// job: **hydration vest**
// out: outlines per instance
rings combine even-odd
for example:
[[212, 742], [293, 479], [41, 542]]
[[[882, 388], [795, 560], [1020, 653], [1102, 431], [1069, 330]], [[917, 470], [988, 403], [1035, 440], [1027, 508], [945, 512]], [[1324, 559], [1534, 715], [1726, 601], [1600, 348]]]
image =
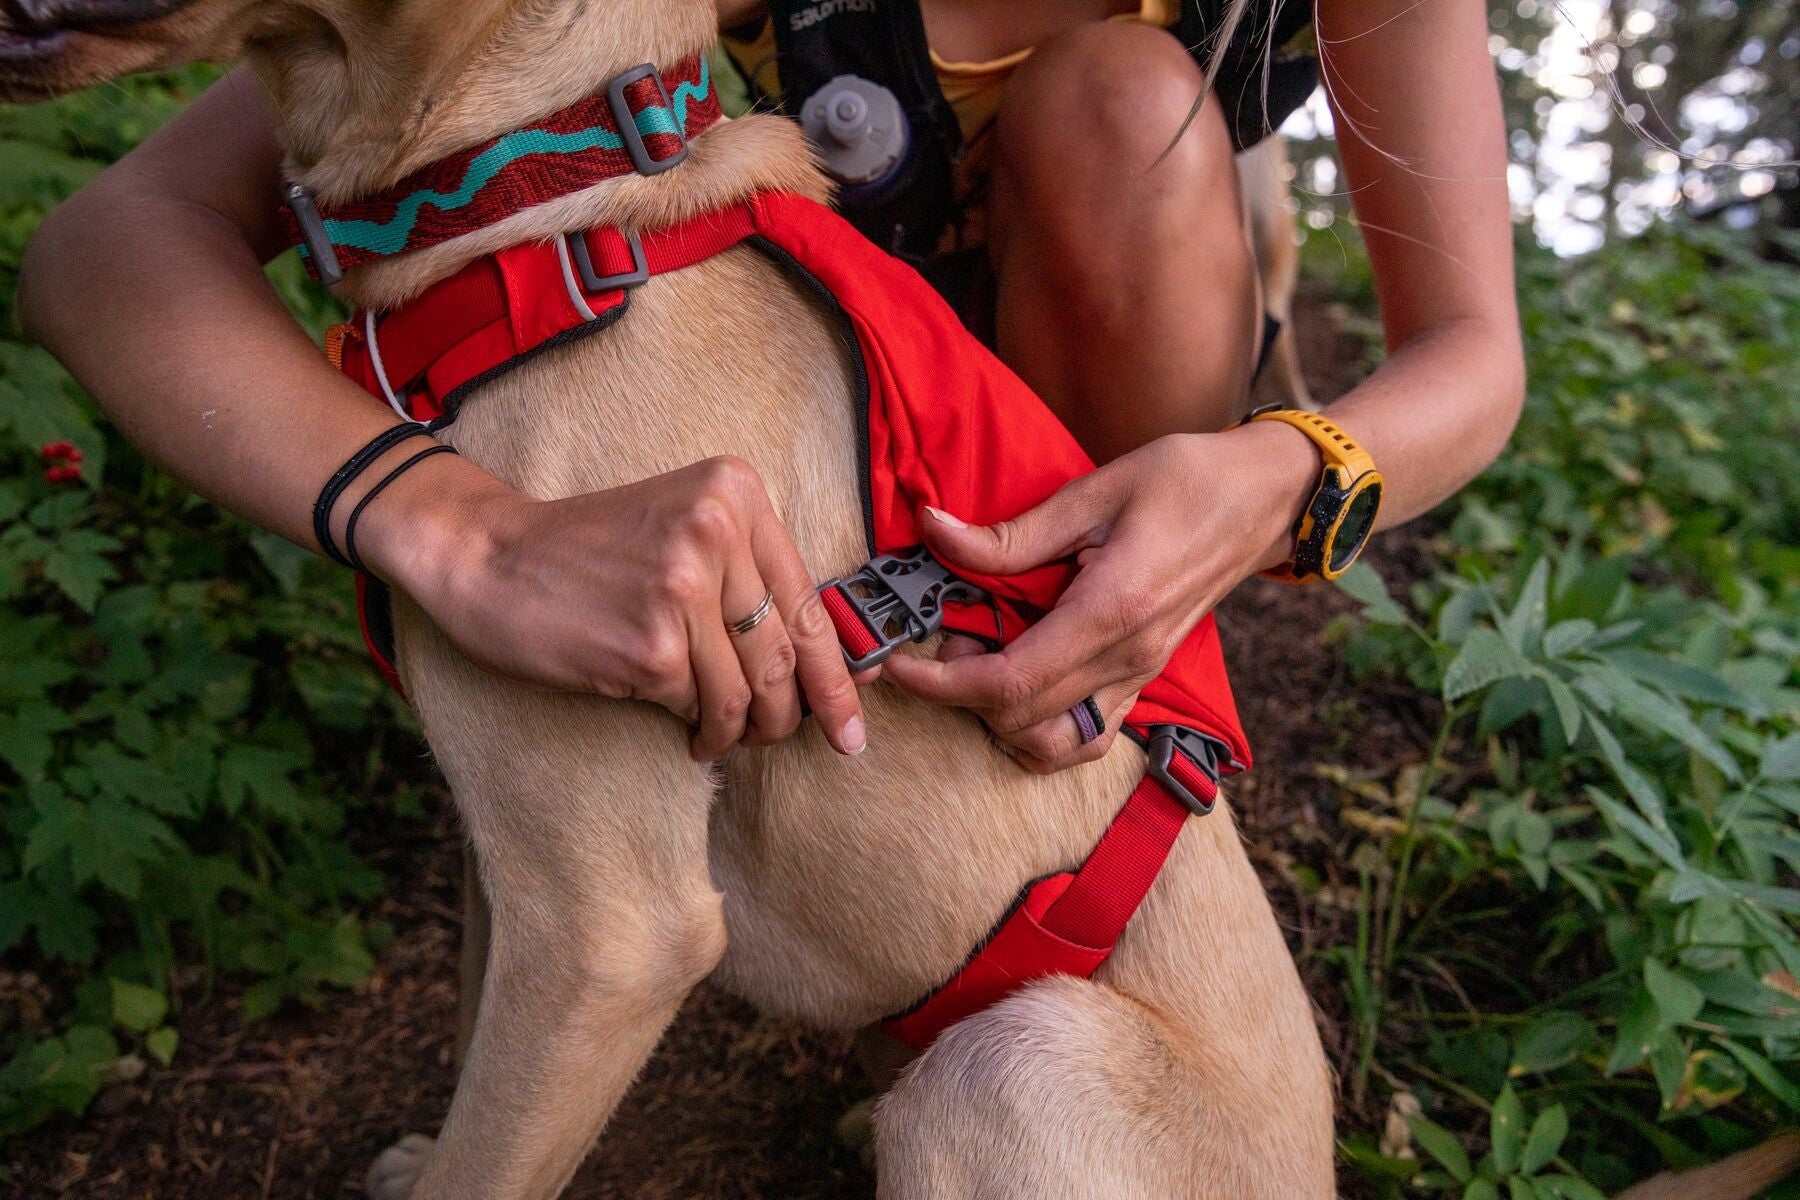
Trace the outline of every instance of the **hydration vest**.
[[[889, 252], [916, 259], [932, 255], [955, 215], [954, 169], [964, 147], [956, 115], [938, 87], [918, 0], [769, 0], [782, 96], [765, 98], [797, 117], [808, 100], [838, 77], [849, 75], [880, 85], [894, 95], [912, 131], [904, 159], [879, 186], [846, 188], [836, 207], [864, 234]], [[1237, 150], [1259, 143], [1306, 101], [1318, 82], [1317, 60], [1309, 55], [1282, 55], [1280, 51], [1312, 21], [1311, 5], [1304, 0], [1257, 0], [1246, 12], [1229, 44], [1224, 47], [1213, 87]], [[1171, 30], [1205, 70], [1231, 0], [1181, 0], [1180, 15]]]

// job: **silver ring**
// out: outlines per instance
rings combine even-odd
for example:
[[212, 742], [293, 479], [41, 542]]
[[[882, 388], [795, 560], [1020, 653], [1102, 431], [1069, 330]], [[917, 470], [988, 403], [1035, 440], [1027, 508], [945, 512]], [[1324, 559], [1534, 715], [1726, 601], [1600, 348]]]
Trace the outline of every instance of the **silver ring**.
[[741, 636], [753, 630], [765, 620], [773, 609], [774, 599], [771, 591], [766, 591], [764, 597], [755, 610], [743, 619], [728, 623], [726, 627], [728, 635], [735, 637]]

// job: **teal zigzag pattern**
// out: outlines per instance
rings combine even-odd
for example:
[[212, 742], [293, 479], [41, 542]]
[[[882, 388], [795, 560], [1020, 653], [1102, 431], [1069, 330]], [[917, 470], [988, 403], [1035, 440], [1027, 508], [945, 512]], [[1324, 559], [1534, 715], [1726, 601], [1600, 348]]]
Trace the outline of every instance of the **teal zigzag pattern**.
[[[514, 162], [536, 154], [573, 154], [595, 149], [624, 149], [623, 138], [608, 128], [596, 127], [566, 134], [534, 129], [520, 130], [497, 139], [494, 145], [472, 160], [460, 186], [450, 193], [428, 190], [411, 194], [398, 204], [394, 217], [385, 222], [327, 219], [324, 223], [328, 238], [336, 245], [352, 247], [379, 255], [392, 255], [405, 249], [422, 210], [429, 205], [448, 212], [468, 205], [486, 185]], [[679, 84], [671, 97], [673, 111], [657, 105], [637, 113], [634, 122], [641, 135], [685, 133], [689, 102], [708, 98], [711, 82], [707, 59], [701, 56], [699, 82]]]

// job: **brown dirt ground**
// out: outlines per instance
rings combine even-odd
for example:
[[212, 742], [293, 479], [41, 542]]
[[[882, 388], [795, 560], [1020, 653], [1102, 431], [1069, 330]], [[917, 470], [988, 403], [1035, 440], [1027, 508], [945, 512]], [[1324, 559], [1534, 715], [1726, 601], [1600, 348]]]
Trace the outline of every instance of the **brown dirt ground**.
[[[160, 1200], [289, 1199], [361, 1196], [361, 1176], [376, 1154], [402, 1132], [435, 1129], [451, 1097], [460, 867], [454, 828], [440, 797], [434, 829], [397, 831], [373, 857], [393, 882], [377, 914], [397, 931], [369, 983], [352, 993], [332, 996], [322, 1010], [289, 1012], [246, 1028], [238, 1018], [236, 994], [222, 993], [181, 1013], [178, 1061], [107, 1090], [85, 1118], [52, 1124], [7, 1148], [0, 1160], [14, 1177], [0, 1195]], [[695, 1197], [812, 1200], [872, 1197], [874, 1176], [833, 1131], [838, 1118], [868, 1091], [842, 1037], [821, 1036], [757, 1016], [748, 1006], [709, 987], [691, 999], [568, 1194], [580, 1200]], [[1340, 999], [1315, 956], [1343, 933], [1330, 906], [1303, 900], [1291, 869], [1299, 862], [1337, 884], [1335, 801], [1312, 769], [1323, 756], [1347, 766], [1391, 766], [1422, 757], [1424, 737], [1416, 698], [1399, 691], [1355, 693], [1327, 639], [1328, 621], [1352, 607], [1334, 589], [1292, 589], [1257, 581], [1239, 590], [1220, 613], [1233, 675], [1259, 765], [1233, 789], [1243, 834], [1318, 1003], [1328, 1051], [1344, 1062]], [[1335, 333], [1337, 317], [1315, 300], [1301, 311], [1302, 353], [1322, 399], [1341, 393], [1361, 353]], [[1426, 549], [1421, 534], [1403, 533], [1381, 543], [1378, 564], [1404, 577], [1416, 571]]]

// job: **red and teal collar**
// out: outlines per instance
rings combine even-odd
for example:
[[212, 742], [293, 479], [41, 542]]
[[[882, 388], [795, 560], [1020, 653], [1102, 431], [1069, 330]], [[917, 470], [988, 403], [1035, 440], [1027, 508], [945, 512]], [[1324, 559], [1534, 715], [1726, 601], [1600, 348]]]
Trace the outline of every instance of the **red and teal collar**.
[[284, 212], [290, 234], [311, 274], [329, 285], [340, 281], [345, 270], [387, 257], [432, 246], [494, 225], [520, 212], [622, 175], [661, 173], [685, 160], [689, 142], [723, 117], [705, 55], [693, 55], [663, 74], [653, 64], [643, 64], [611, 79], [604, 90], [546, 118], [426, 166], [384, 192], [341, 204], [321, 205], [302, 184], [287, 185]]

